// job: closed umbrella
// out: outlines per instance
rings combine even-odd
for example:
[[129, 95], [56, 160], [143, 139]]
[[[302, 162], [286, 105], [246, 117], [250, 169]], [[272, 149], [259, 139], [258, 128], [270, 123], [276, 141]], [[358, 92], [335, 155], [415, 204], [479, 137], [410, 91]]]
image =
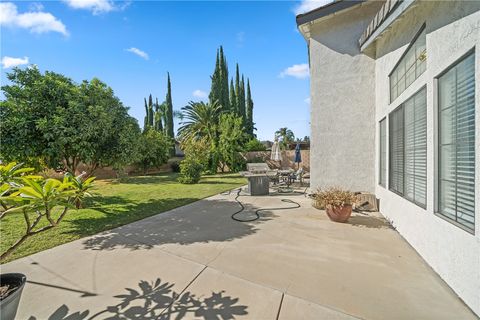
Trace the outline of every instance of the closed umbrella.
[[281, 152], [278, 141], [275, 141], [272, 146], [271, 155], [271, 160], [276, 161], [277, 161], [281, 162], [282, 160]]
[[295, 158], [294, 163], [295, 161], [298, 165], [297, 169], [298, 168], [299, 168], [300, 161], [301, 163], [302, 161], [301, 156], [300, 143], [298, 143], [296, 144], [295, 153]]

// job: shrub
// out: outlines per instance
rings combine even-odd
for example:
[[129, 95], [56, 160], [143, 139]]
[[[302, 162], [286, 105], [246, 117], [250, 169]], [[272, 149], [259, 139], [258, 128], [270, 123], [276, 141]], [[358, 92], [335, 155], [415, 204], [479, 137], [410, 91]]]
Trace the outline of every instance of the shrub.
[[139, 158], [137, 162], [137, 165], [142, 168], [144, 175], [151, 168], [158, 167], [167, 162], [169, 156], [171, 140], [167, 135], [162, 132], [155, 131], [153, 128], [149, 128], [140, 136], [139, 143]]
[[248, 152], [255, 151], [266, 151], [266, 146], [259, 141], [259, 140], [254, 138], [248, 141], [245, 146], [245, 150]]
[[12, 214], [22, 214], [25, 220], [25, 228], [21, 237], [0, 255], [0, 262], [6, 258], [28, 238], [37, 234], [55, 227], [63, 220], [69, 209], [77, 209], [81, 207], [85, 198], [91, 196], [90, 190], [93, 186], [94, 177], [84, 179], [83, 174], [76, 177], [68, 173], [62, 181], [55, 179], [45, 178], [41, 176], [27, 175], [26, 173], [30, 172], [34, 169], [28, 168], [21, 168], [21, 166], [14, 163], [10, 163], [6, 165], [0, 165], [1, 178], [0, 193], [0, 201], [2, 209], [0, 211], [0, 219]]
[[181, 161], [180, 166], [180, 176], [178, 180], [180, 183], [187, 184], [194, 184], [199, 182], [203, 168], [203, 166], [196, 160], [189, 157]]
[[180, 171], [180, 161], [174, 160], [170, 162], [170, 167], [172, 171], [172, 172], [177, 173], [181, 172]]
[[353, 192], [336, 187], [331, 187], [324, 190], [319, 188], [312, 196], [312, 197], [316, 203], [315, 207], [323, 208], [327, 206], [337, 207], [350, 206], [354, 204], [357, 200], [357, 196]]

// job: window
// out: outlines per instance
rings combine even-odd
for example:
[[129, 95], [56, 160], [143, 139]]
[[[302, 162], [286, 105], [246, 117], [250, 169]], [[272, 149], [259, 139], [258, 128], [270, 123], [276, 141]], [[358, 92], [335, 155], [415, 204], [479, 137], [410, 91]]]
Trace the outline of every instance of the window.
[[423, 26], [420, 32], [414, 39], [400, 60], [395, 67], [390, 75], [390, 101], [392, 102], [412, 83], [426, 70], [426, 35], [425, 26]]
[[423, 88], [413, 96], [391, 113], [389, 117], [390, 137], [390, 170], [389, 189], [403, 196], [407, 199], [423, 207], [426, 207], [426, 159], [427, 155], [426, 130], [427, 126], [426, 107], [426, 88]]
[[389, 117], [389, 146], [390, 150], [389, 159], [390, 166], [389, 171], [389, 189], [403, 195], [404, 161], [404, 121], [403, 106], [401, 106], [391, 113]]
[[445, 72], [438, 80], [439, 102], [438, 112], [439, 122], [439, 131], [438, 135], [439, 143], [439, 181], [438, 210], [440, 214], [473, 231], [474, 227], [475, 199], [475, 55], [472, 53]]
[[379, 156], [380, 154], [379, 165], [379, 183], [380, 185], [385, 187], [386, 185], [386, 152], [387, 154], [386, 147], [386, 140], [387, 136], [386, 131], [386, 119], [382, 119], [384, 120], [381, 120], [379, 125], [380, 129], [380, 133], [379, 135], [380, 139]]

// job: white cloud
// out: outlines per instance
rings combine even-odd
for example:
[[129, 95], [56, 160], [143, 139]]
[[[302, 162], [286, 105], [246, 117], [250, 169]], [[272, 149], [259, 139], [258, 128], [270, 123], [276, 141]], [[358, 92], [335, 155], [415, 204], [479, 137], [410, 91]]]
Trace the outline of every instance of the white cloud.
[[64, 0], [65, 3], [70, 7], [76, 9], [80, 9], [89, 10], [93, 12], [93, 14], [97, 14], [109, 12], [111, 11], [115, 8], [112, 1], [108, 0]]
[[[36, 33], [58, 32], [66, 36], [68, 35], [66, 27], [62, 22], [50, 13], [39, 11], [33, 11], [22, 13], [18, 13], [16, 5], [10, 2], [3, 3], [0, 3], [0, 25], [10, 27], [17, 27], [27, 29], [31, 32]], [[39, 7], [37, 9], [43, 10], [43, 8]]]
[[319, 7], [327, 4], [333, 2], [333, 0], [302, 0], [301, 3], [294, 8], [294, 12], [296, 15], [308, 12]]
[[5, 56], [1, 59], [1, 63], [4, 69], [6, 69], [22, 65], [28, 64], [29, 62], [29, 58], [27, 57], [21, 58], [17, 58], [6, 56]]
[[193, 91], [192, 95], [197, 98], [204, 99], [208, 97], [206, 96], [208, 96], [206, 92], [199, 89], [198, 89], [194, 91]]
[[281, 72], [279, 76], [283, 78], [287, 76], [291, 76], [300, 79], [304, 79], [308, 77], [309, 77], [309, 69], [308, 64], [296, 64], [292, 66], [287, 68]]
[[311, 102], [311, 101], [310, 97], [306, 98], [305, 97], [304, 101], [306, 104], [310, 104]]
[[131, 1], [130, 0], [121, 2], [119, 5], [115, 4], [113, 0], [63, 0], [68, 6], [74, 9], [89, 10], [95, 15], [105, 13], [116, 10], [123, 10], [130, 5]]
[[133, 53], [146, 60], [149, 60], [149, 55], [145, 52], [137, 48], [133, 47], [130, 48], [125, 50], [132, 53]]

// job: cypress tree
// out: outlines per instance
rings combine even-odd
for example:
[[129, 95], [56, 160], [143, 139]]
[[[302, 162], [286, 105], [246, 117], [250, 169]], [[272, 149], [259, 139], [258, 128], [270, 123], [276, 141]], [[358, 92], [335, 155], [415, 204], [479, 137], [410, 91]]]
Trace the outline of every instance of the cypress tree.
[[145, 97], [144, 99], [145, 114], [144, 121], [144, 128], [143, 126], [144, 131], [147, 130], [149, 124], [149, 120], [148, 116], [149, 114], [148, 110], [147, 101]]
[[217, 99], [219, 103], [221, 103], [220, 96], [220, 67], [219, 50], [217, 49], [215, 68], [213, 73], [211, 77], [211, 87], [209, 95], [209, 99], [210, 103], [214, 103]]
[[228, 72], [228, 67], [227, 63], [226, 58], [224, 55], [223, 48], [224, 47], [220, 46], [219, 67], [220, 74], [219, 79], [219, 100], [223, 107], [223, 110], [227, 112], [230, 111], [229, 93]]
[[251, 96], [251, 92], [250, 87], [249, 80], [247, 77], [247, 81], [246, 102], [246, 117], [247, 125], [246, 123], [247, 132], [252, 139], [254, 137], [253, 130], [254, 132], [253, 113], [253, 108], [254, 104], [252, 99]]
[[173, 139], [175, 138], [174, 133], [173, 109], [173, 106], [171, 92], [171, 85], [170, 76], [168, 72], [167, 74], [167, 84], [166, 105], [166, 118], [165, 129], [167, 134], [172, 140], [173, 141], [171, 153], [173, 155], [175, 151], [174, 148], [174, 143]]
[[240, 94], [241, 94], [240, 90], [240, 85], [239, 66], [237, 62], [236, 67], [235, 87], [235, 111], [236, 115], [241, 115], [241, 107]]
[[153, 101], [151, 93], [149, 96], [148, 105], [148, 123], [150, 127], [153, 127], [154, 125], [154, 120], [153, 105]]
[[237, 107], [239, 112], [239, 116], [241, 116], [243, 121], [243, 125], [246, 126], [246, 117], [245, 92], [244, 77], [243, 74], [239, 85], [239, 91], [237, 94]]
[[237, 113], [236, 104], [236, 96], [235, 89], [234, 85], [233, 78], [231, 78], [230, 87], [230, 111], [236, 114]]
[[156, 98], [155, 109], [155, 116], [154, 114], [155, 120], [155, 130], [161, 132], [163, 131], [162, 118], [162, 114], [159, 103], [158, 102], [158, 98]]

